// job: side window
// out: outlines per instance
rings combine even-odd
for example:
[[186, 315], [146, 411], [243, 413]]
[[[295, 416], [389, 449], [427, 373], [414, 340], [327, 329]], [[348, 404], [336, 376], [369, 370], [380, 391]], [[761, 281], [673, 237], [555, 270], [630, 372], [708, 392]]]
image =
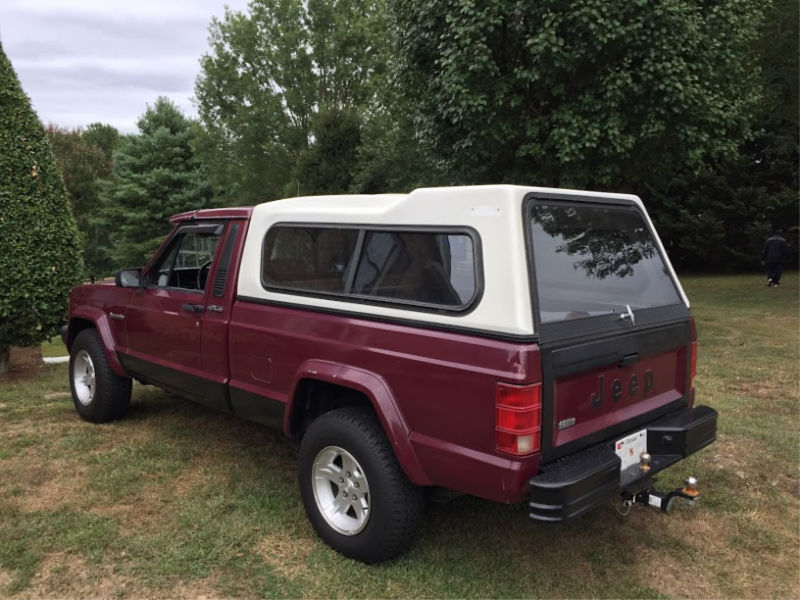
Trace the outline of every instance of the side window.
[[149, 275], [149, 283], [158, 287], [167, 287], [169, 279], [170, 272], [173, 266], [182, 235], [177, 235], [171, 241], [168, 247], [163, 254], [159, 257], [150, 270]]
[[[262, 259], [262, 282], [265, 287], [298, 292], [310, 292], [402, 304], [427, 305], [457, 310], [468, 306], [475, 297], [478, 285], [473, 237], [462, 233], [369, 230], [341, 227], [309, 227], [297, 225], [277, 225], [269, 230], [264, 241]], [[360, 249], [358, 257], [354, 256], [357, 243]]]
[[213, 232], [189, 231], [176, 235], [169, 247], [153, 266], [150, 278], [151, 284], [157, 287], [167, 287], [198, 291], [204, 290], [219, 239], [219, 233]]
[[467, 305], [473, 297], [476, 289], [475, 268], [472, 239], [466, 235], [461, 234], [367, 231], [355, 278], [352, 293], [357, 295], [422, 303], [451, 307], [459, 307]]
[[265, 285], [275, 287], [282, 287], [308, 291], [332, 293], [344, 293], [346, 284], [348, 267], [351, 261], [359, 231], [352, 229], [287, 226], [277, 226], [270, 230], [264, 243], [262, 265], [262, 279]]

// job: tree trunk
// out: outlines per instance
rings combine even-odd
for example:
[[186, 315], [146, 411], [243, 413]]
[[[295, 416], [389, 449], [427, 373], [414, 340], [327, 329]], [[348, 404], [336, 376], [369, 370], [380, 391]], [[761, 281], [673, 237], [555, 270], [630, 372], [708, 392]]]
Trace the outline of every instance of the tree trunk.
[[7, 373], [10, 365], [10, 346], [0, 344], [0, 375]]

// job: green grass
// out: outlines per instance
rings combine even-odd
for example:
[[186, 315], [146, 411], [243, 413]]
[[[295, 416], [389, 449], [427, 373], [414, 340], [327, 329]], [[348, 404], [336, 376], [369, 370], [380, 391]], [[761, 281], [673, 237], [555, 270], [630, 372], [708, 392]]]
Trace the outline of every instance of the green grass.
[[405, 557], [373, 568], [341, 557], [317, 540], [303, 512], [295, 480], [296, 449], [277, 432], [200, 407], [150, 387], [134, 386], [134, 401], [127, 419], [99, 427], [79, 421], [69, 399], [65, 364], [46, 368], [34, 379], [0, 382], [0, 596], [19, 598], [47, 596], [136, 598], [145, 596], [509, 598], [526, 597], [800, 597], [800, 448], [798, 444], [798, 277], [790, 273], [781, 289], [767, 289], [757, 276], [688, 277], [683, 280], [695, 314], [700, 341], [697, 399], [720, 410], [718, 442], [662, 475], [663, 487], [678, 485], [689, 472], [699, 477], [703, 496], [696, 507], [682, 506], [669, 516], [637, 507], [625, 518], [610, 503], [564, 526], [544, 526], [528, 521], [524, 505], [504, 506], [469, 497], [429, 507], [418, 541]]
[[42, 354], [43, 357], [56, 357], [67, 356], [68, 352], [60, 337], [56, 337], [41, 344]]

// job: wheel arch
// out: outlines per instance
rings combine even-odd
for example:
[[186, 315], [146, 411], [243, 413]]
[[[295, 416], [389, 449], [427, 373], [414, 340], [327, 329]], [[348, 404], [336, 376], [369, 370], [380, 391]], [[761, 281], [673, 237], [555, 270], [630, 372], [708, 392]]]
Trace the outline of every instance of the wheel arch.
[[127, 377], [129, 376], [120, 363], [115, 350], [115, 343], [106, 314], [98, 308], [90, 307], [78, 307], [71, 313], [68, 325], [66, 339], [66, 346], [69, 351], [75, 339], [80, 332], [87, 329], [95, 329], [100, 337], [110, 367], [117, 375]]
[[[293, 380], [284, 415], [283, 430], [286, 435], [293, 438], [299, 437], [315, 418], [328, 411], [346, 406], [368, 405], [376, 414], [390, 443], [398, 462], [410, 481], [417, 485], [431, 485], [431, 481], [425, 473], [410, 442], [410, 430], [398, 406], [390, 387], [380, 375], [355, 367], [319, 360], [308, 360], [301, 365]], [[321, 392], [337, 392], [336, 400], [320, 406]]]

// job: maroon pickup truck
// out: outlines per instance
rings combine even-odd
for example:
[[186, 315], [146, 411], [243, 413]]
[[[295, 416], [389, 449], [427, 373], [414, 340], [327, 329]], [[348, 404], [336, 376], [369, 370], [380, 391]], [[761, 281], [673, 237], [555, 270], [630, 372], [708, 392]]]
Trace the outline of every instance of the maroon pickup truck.
[[696, 480], [666, 494], [654, 490], [653, 475], [715, 441], [717, 413], [707, 406], [695, 406], [696, 336], [688, 302], [641, 201], [636, 196], [514, 186], [425, 188], [403, 195], [306, 197], [270, 202], [255, 207], [196, 211], [173, 216], [171, 233], [144, 268], [119, 271], [115, 281], [80, 286], [72, 290], [64, 339], [70, 351], [70, 383], [76, 411], [87, 421], [104, 422], [123, 417], [130, 403], [132, 380], [155, 385], [208, 406], [282, 429], [286, 436], [299, 442], [298, 486], [307, 513], [321, 539], [343, 554], [371, 564], [391, 558], [407, 549], [420, 525], [426, 496], [465, 493], [504, 503], [528, 502], [530, 518], [545, 522], [565, 521], [615, 497], [668, 510], [677, 498], [697, 498]]

